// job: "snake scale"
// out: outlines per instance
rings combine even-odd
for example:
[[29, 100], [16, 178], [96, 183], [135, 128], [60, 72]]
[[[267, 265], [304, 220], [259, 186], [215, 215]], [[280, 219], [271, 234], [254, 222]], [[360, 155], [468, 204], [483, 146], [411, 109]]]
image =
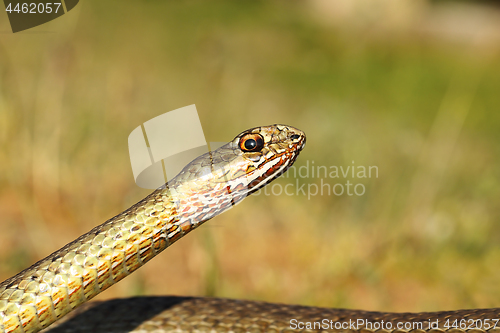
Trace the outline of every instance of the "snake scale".
[[203, 223], [240, 202], [248, 195], [264, 186], [282, 174], [292, 165], [305, 144], [305, 134], [294, 127], [282, 125], [272, 125], [249, 129], [238, 135], [229, 143], [192, 161], [173, 179], [130, 208], [105, 222], [18, 274], [0, 283], [0, 333], [63, 332], [271, 332], [338, 332], [359, 331], [402, 332], [481, 331], [500, 332], [494, 320], [500, 318], [500, 309], [468, 310], [428, 313], [386, 313], [275, 304], [262, 302], [209, 298], [171, 297], [143, 297], [84, 303], [139, 268], [167, 247]]

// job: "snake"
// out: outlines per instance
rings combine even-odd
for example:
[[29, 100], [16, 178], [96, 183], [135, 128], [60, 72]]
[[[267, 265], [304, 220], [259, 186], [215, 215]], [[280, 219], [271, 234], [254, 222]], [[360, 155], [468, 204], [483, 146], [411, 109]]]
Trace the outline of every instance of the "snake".
[[292, 166], [305, 145], [306, 137], [304, 132], [291, 126], [275, 124], [253, 128], [240, 133], [228, 144], [200, 156], [185, 166], [179, 174], [139, 202], [14, 276], [0, 283], [0, 333], [65, 332], [153, 332], [157, 333], [176, 332], [392, 332], [487, 332], [499, 332], [500, 309], [482, 309], [413, 313], [374, 312], [357, 310], [313, 307], [221, 298], [167, 296], [137, 297], [96, 302], [88, 301], [139, 268], [169, 246], [210, 219], [228, 210], [284, 173]]

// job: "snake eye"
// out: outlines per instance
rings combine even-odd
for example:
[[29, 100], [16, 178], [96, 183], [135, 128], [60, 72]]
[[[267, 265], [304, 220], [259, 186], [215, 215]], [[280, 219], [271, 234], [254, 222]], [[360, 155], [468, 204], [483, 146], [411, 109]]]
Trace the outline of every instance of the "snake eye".
[[264, 145], [264, 141], [262, 136], [258, 134], [246, 134], [241, 138], [239, 143], [240, 149], [244, 151], [245, 152], [256, 152], [260, 151], [263, 147]]
[[295, 134], [290, 137], [293, 141], [294, 140], [299, 139], [301, 137], [299, 136], [301, 135]]

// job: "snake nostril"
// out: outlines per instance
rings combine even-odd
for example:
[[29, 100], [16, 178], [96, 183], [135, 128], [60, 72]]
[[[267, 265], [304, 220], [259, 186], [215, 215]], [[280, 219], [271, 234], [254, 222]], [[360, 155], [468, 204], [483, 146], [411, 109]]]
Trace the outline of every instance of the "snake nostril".
[[293, 141], [294, 140], [299, 139], [301, 137], [299, 136], [301, 135], [295, 134], [290, 137]]

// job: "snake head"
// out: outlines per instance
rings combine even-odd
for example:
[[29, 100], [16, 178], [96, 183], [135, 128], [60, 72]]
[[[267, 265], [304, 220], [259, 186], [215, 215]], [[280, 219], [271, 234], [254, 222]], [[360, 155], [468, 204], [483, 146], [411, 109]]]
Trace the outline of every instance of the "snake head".
[[247, 195], [252, 192], [257, 190], [282, 174], [293, 164], [305, 144], [305, 133], [291, 126], [275, 125], [256, 127], [245, 131], [239, 134], [229, 143], [213, 151], [200, 156], [187, 165], [175, 178], [173, 182], [176, 187], [181, 186], [184, 191], [191, 189], [191, 195], [194, 191], [207, 192], [214, 186], [220, 187], [223, 183], [225, 190], [233, 194]]
[[190, 220], [189, 225], [195, 226], [230, 208], [241, 201], [247, 196], [261, 188], [284, 173], [293, 164], [300, 152], [304, 147], [306, 138], [304, 132], [290, 126], [282, 125], [272, 125], [253, 128], [245, 131], [236, 136], [231, 142], [215, 150], [200, 156], [187, 165], [174, 179], [170, 188], [177, 204], [177, 210], [183, 212], [182, 217], [185, 221]]
[[285, 172], [295, 161], [301, 150], [304, 148], [306, 139], [305, 133], [300, 130], [290, 126], [282, 125], [275, 125], [258, 127], [250, 129], [241, 133], [228, 145], [227, 149], [232, 149], [232, 152], [235, 157], [232, 162], [232, 168], [226, 178], [234, 180], [240, 178], [244, 178], [247, 182], [241, 182], [246, 188], [252, 192], [264, 186]]

